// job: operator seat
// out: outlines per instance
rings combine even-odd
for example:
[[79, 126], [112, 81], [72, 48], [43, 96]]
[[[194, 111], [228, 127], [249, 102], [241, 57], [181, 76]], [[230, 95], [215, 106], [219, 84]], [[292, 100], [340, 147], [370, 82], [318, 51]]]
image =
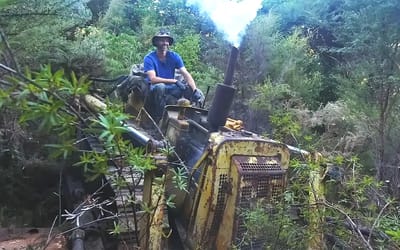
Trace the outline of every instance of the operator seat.
[[[157, 105], [156, 106], [154, 94], [151, 90], [150, 92], [150, 87], [145, 79], [146, 75], [144, 72], [143, 64], [136, 64], [132, 66], [129, 76], [118, 86], [118, 93], [122, 100], [127, 103], [127, 108], [129, 112], [134, 115], [137, 115], [142, 107], [150, 114], [153, 119], [157, 122], [162, 117], [155, 117]], [[179, 98], [171, 95], [166, 95], [166, 105], [176, 105]], [[177, 69], [175, 73], [175, 78], [178, 80], [183, 80], [183, 76], [182, 76]], [[186, 96], [186, 92], [184, 95]]]

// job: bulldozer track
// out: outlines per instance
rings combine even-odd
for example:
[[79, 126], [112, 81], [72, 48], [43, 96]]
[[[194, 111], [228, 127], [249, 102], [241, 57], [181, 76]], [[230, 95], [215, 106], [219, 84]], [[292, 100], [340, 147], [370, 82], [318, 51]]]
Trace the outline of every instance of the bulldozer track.
[[[118, 228], [118, 249], [124, 250], [139, 249], [139, 244], [140, 240], [139, 236], [140, 228], [139, 224], [145, 213], [142, 208], [141, 205], [143, 201], [143, 189], [144, 173], [129, 166], [117, 167], [110, 164], [108, 171], [108, 173], [105, 177], [110, 184], [115, 194], [115, 197], [110, 197], [116, 205], [117, 209], [116, 213], [118, 220], [117, 226]], [[101, 144], [96, 138], [90, 138], [86, 139], [89, 143], [91, 150], [98, 152], [105, 152]], [[118, 178], [120, 181], [116, 181]]]

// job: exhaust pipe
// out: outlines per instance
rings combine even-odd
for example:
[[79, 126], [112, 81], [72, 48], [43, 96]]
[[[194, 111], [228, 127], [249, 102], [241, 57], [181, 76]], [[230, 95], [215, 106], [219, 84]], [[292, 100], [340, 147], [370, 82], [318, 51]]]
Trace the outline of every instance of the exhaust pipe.
[[212, 104], [209, 110], [208, 115], [208, 119], [209, 129], [213, 132], [217, 131], [220, 127], [225, 125], [231, 106], [233, 101], [234, 95], [236, 89], [232, 86], [233, 80], [234, 70], [239, 52], [238, 48], [232, 47], [227, 67], [225, 73], [224, 80], [223, 84], [218, 84], [215, 93]]
[[226, 70], [225, 75], [224, 82], [223, 82], [225, 85], [232, 86], [233, 80], [234, 70], [236, 65], [237, 59], [239, 52], [238, 48], [237, 48], [233, 46], [231, 50], [230, 56]]

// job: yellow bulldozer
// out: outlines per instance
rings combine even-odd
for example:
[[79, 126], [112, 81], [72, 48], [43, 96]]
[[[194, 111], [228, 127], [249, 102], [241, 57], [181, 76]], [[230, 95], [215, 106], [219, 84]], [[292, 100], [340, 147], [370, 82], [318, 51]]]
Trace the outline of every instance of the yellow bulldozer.
[[[285, 190], [288, 184], [287, 174], [290, 160], [296, 155], [309, 155], [309, 153], [269, 139], [243, 129], [243, 122], [228, 117], [235, 90], [231, 83], [238, 50], [233, 46], [225, 75], [224, 83], [217, 85], [214, 98], [209, 110], [189, 105], [184, 102], [173, 105], [166, 106], [161, 121], [150, 130], [148, 124], [154, 123], [144, 107], [144, 102], [136, 100], [138, 94], [132, 91], [127, 102], [127, 110], [134, 110], [134, 119], [124, 124], [128, 129], [127, 137], [135, 147], [144, 148], [157, 168], [145, 173], [122, 173], [123, 177], [136, 191], [135, 199], [152, 210], [147, 210], [135, 205], [131, 208], [127, 205], [131, 198], [127, 190], [116, 190], [110, 185], [109, 197], [113, 204], [114, 213], [119, 215], [117, 221], [122, 228], [117, 238], [119, 249], [231, 249], [235, 246], [241, 249], [262, 249], [266, 239], [254, 239], [251, 244], [242, 244], [246, 231], [242, 211], [253, 208], [260, 200], [272, 206]], [[72, 249], [89, 249], [87, 238], [87, 228], [80, 227], [71, 234]], [[98, 112], [105, 107], [104, 103], [92, 96], [87, 96], [83, 99], [89, 107]], [[173, 183], [178, 170], [186, 181], [186, 188], [180, 189]], [[70, 187], [66, 193], [73, 197], [76, 193], [76, 182], [74, 178], [67, 178], [66, 185]], [[173, 149], [173, 153], [167, 154], [160, 152], [167, 147]], [[321, 239], [311, 239], [310, 244], [316, 246]], [[86, 138], [91, 149], [95, 149], [96, 142], [91, 142]], [[104, 185], [110, 178], [106, 176], [98, 186]], [[98, 241], [99, 248], [106, 249], [105, 245]], [[318, 173], [316, 173], [316, 181], [313, 185], [318, 186]], [[168, 207], [168, 201], [173, 202], [173, 207]], [[110, 172], [119, 170], [110, 167]], [[84, 185], [78, 185], [82, 190]], [[77, 200], [76, 197], [67, 200]]]

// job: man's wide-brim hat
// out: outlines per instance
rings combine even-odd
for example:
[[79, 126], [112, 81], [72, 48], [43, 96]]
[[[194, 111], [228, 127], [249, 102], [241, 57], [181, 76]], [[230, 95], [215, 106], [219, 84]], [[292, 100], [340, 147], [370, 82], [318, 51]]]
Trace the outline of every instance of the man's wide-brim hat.
[[162, 31], [158, 32], [154, 37], [153, 35], [152, 42], [153, 46], [156, 46], [156, 43], [157, 39], [162, 38], [168, 38], [169, 40], [169, 44], [172, 45], [174, 41], [173, 37], [171, 36], [169, 32], [165, 31]]

